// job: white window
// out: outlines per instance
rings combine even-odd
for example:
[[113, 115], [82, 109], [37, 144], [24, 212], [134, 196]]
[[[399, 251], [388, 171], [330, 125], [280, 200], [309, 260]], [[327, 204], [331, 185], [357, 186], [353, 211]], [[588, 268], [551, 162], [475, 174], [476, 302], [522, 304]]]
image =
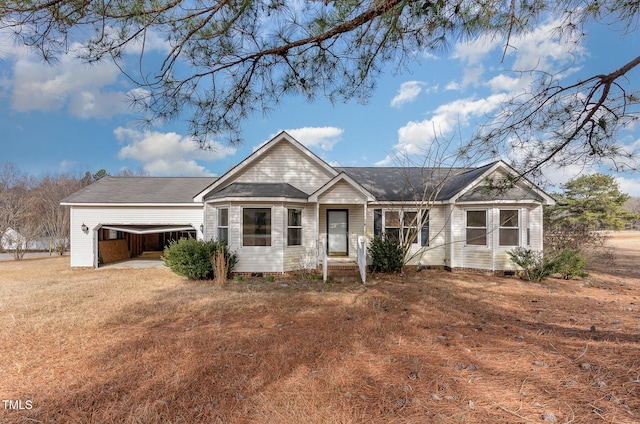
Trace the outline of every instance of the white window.
[[519, 210], [514, 210], [502, 209], [500, 212], [499, 243], [500, 246], [519, 246]]
[[302, 209], [288, 209], [287, 234], [287, 246], [298, 246], [302, 245]]
[[272, 212], [270, 208], [243, 208], [243, 221], [242, 228], [243, 234], [242, 238], [243, 246], [271, 246], [271, 220]]
[[486, 246], [487, 242], [487, 210], [466, 210], [466, 245]]
[[[386, 234], [391, 237], [398, 239], [403, 243], [418, 244], [426, 247], [429, 243], [429, 225], [428, 210], [422, 211], [385, 210], [380, 212], [374, 211], [374, 231], [377, 235]], [[382, 214], [383, 219], [376, 218]], [[376, 220], [384, 222], [376, 224]], [[380, 229], [376, 230], [378, 224]]]
[[228, 244], [229, 238], [228, 239], [229, 225], [229, 217], [227, 208], [218, 209], [218, 226], [217, 237], [218, 241], [222, 241]]
[[400, 211], [385, 210], [384, 215], [384, 233], [388, 236], [396, 239], [397, 240], [401, 240], [400, 221]]
[[418, 225], [418, 213], [415, 211], [404, 211], [402, 215], [402, 229], [403, 241], [412, 244], [416, 244], [419, 242]]

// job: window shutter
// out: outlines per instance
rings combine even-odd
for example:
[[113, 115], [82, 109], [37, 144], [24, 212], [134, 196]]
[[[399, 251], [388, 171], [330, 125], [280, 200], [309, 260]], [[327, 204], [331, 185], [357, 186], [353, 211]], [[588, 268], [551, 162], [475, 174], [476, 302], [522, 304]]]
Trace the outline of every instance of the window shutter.
[[375, 209], [374, 212], [374, 237], [381, 237], [382, 235], [382, 209]]

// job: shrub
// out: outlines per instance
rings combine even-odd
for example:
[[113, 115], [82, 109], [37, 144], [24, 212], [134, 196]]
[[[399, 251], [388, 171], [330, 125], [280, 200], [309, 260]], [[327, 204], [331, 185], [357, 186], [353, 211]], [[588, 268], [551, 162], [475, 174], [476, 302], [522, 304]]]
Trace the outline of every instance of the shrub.
[[555, 263], [545, 257], [545, 256], [542, 252], [524, 248], [522, 247], [517, 247], [507, 252], [512, 262], [517, 265], [522, 269], [522, 276], [525, 280], [538, 282], [543, 280], [554, 272]]
[[164, 263], [175, 273], [193, 280], [215, 278], [213, 264], [217, 255], [221, 253], [224, 255], [226, 264], [226, 276], [229, 277], [233, 269], [237, 263], [237, 256], [229, 250], [225, 243], [214, 241], [203, 241], [192, 238], [183, 238], [177, 241], [171, 241], [168, 247], [164, 248], [163, 259]]
[[222, 287], [228, 278], [226, 258], [224, 252], [223, 248], [218, 248], [215, 253], [211, 260], [213, 271], [213, 277], [215, 285], [219, 287]]
[[560, 274], [564, 280], [569, 280], [575, 277], [585, 277], [590, 275], [583, 270], [586, 265], [586, 261], [579, 251], [568, 249], [563, 249], [554, 259], [554, 272]]
[[368, 248], [369, 254], [371, 258], [371, 270], [374, 272], [397, 272], [401, 271], [404, 264], [404, 252], [398, 240], [385, 234], [384, 236], [374, 238]]

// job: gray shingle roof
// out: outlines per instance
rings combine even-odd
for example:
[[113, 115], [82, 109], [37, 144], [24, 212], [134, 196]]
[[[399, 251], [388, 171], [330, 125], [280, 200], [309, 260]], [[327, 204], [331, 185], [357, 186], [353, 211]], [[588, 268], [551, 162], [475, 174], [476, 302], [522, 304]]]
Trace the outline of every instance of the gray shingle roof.
[[62, 203], [158, 203], [188, 203], [193, 202], [193, 197], [215, 181], [216, 177], [117, 177], [107, 176], [97, 181], [62, 200]]
[[[495, 164], [491, 163], [477, 168], [430, 168], [396, 167], [335, 167], [337, 171], [346, 173], [370, 192], [379, 201], [408, 201], [424, 199], [437, 200], [446, 200], [452, 197]], [[193, 197], [216, 181], [216, 177], [117, 177], [107, 176], [64, 199], [61, 203], [102, 203], [107, 204], [130, 203], [193, 203]], [[306, 199], [309, 195], [287, 183], [233, 183], [219, 191], [206, 196], [207, 200], [228, 197], [278, 197], [300, 199]], [[435, 199], [431, 199], [435, 188], [437, 195]]]
[[337, 171], [346, 173], [375, 196], [377, 201], [400, 201], [433, 200], [448, 200], [489, 169], [494, 163], [476, 168], [451, 168], [391, 167], [335, 167]]
[[306, 199], [309, 195], [302, 191], [287, 183], [233, 183], [221, 190], [206, 196], [205, 200], [217, 199], [227, 197], [277, 197], [300, 199]]

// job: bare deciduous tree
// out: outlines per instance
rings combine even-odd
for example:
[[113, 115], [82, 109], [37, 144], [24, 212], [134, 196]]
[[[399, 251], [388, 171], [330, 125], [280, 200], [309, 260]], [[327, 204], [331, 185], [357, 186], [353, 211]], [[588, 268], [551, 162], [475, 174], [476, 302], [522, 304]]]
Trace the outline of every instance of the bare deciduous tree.
[[3, 244], [3, 248], [12, 252], [16, 260], [21, 260], [33, 241], [42, 233], [43, 226], [39, 216], [39, 200], [33, 191], [34, 181], [23, 174], [11, 163], [5, 163], [0, 176], [0, 238]]
[[70, 175], [62, 175], [54, 176], [44, 176], [38, 183], [35, 189], [39, 202], [39, 216], [41, 220], [45, 236], [49, 243], [52, 249], [62, 255], [68, 249], [70, 226], [70, 215], [68, 206], [60, 206], [60, 201], [69, 195], [82, 188], [83, 184], [81, 180]]

